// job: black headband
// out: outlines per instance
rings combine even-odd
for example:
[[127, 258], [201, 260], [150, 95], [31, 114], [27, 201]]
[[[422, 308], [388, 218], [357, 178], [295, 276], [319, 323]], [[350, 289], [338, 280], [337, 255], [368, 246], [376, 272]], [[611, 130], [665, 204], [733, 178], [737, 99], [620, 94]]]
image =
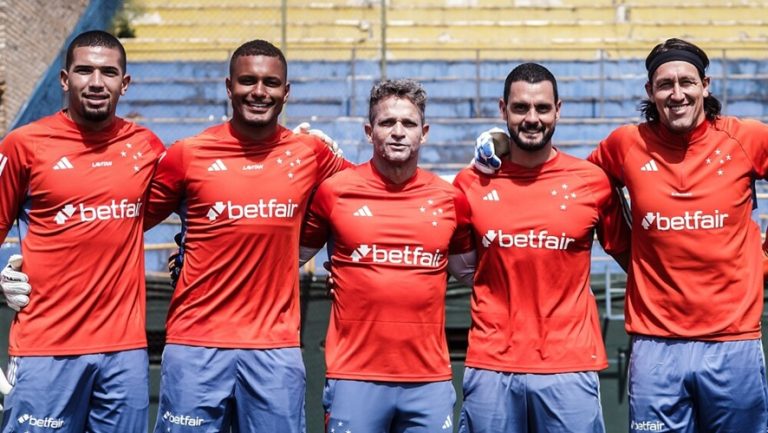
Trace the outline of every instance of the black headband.
[[649, 62], [646, 62], [646, 68], [648, 72], [649, 81], [652, 81], [652, 78], [655, 72], [662, 64], [673, 61], [683, 61], [694, 65], [702, 78], [705, 76], [705, 67], [704, 63], [700, 57], [692, 52], [685, 50], [673, 49], [659, 54]]

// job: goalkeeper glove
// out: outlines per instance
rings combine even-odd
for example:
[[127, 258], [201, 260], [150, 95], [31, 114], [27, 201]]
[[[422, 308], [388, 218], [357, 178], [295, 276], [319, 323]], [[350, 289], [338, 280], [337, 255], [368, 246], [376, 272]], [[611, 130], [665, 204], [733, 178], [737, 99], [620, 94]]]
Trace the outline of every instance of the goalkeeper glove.
[[29, 296], [31, 289], [28, 276], [24, 273], [20, 271], [22, 263], [22, 255], [14, 254], [9, 258], [7, 266], [0, 272], [0, 285], [7, 304], [10, 308], [18, 312], [29, 303]]
[[492, 175], [496, 173], [500, 168], [502, 163], [500, 158], [497, 155], [497, 147], [507, 143], [500, 143], [495, 141], [493, 134], [501, 134], [508, 135], [501, 128], [495, 127], [482, 133], [477, 137], [475, 145], [475, 156], [473, 162], [474, 167], [481, 172], [485, 174]]

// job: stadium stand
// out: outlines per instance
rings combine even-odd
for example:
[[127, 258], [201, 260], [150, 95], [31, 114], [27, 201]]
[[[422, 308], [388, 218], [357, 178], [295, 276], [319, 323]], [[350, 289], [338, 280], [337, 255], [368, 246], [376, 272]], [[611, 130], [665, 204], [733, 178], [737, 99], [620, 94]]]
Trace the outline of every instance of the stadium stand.
[[[410, 77], [422, 80], [431, 98], [427, 114], [432, 126], [429, 143], [422, 153], [423, 165], [451, 175], [471, 158], [471, 145], [478, 132], [498, 124], [497, 101], [507, 72], [517, 62], [533, 60], [542, 62], [558, 76], [564, 108], [555, 139], [559, 146], [578, 156], [586, 156], [598, 141], [620, 124], [639, 121], [637, 105], [644, 96], [643, 57], [651, 45], [671, 36], [684, 37], [708, 49], [712, 57], [713, 90], [729, 114], [767, 119], [768, 50], [763, 49], [768, 39], [768, 5], [756, 0], [726, 2], [710, 0], [681, 1], [554, 0], [550, 1], [454, 0], [405, 1], [391, 0], [386, 11], [387, 78]], [[133, 85], [121, 103], [120, 114], [150, 126], [168, 144], [228, 118], [230, 111], [223, 84], [229, 51], [245, 40], [257, 37], [279, 42], [282, 38], [280, 1], [270, 0], [256, 4], [242, 0], [223, 0], [213, 5], [202, 0], [134, 1], [141, 12], [132, 23], [137, 37], [124, 40], [130, 56]], [[351, 160], [362, 161], [371, 156], [361, 128], [367, 112], [367, 95], [372, 83], [383, 75], [380, 56], [382, 10], [378, 1], [287, 1], [284, 47], [290, 60], [291, 95], [284, 120], [290, 126], [306, 120], [335, 137]], [[149, 235], [148, 268], [163, 267], [165, 252], [157, 242], [168, 237]]]
[[[427, 49], [448, 48], [440, 57], [462, 58], [467, 48], [484, 48], [534, 47], [559, 48], [561, 58], [591, 58], [596, 50], [607, 50], [614, 56], [625, 56], [627, 52], [641, 52], [659, 40], [674, 35], [683, 36], [706, 48], [714, 46], [748, 50], [762, 47], [766, 39], [766, 4], [758, 0], [730, 1], [701, 0], [687, 2], [680, 0], [662, 1], [558, 0], [549, 1], [455, 0], [435, 0], [415, 2], [391, 0], [386, 11], [386, 42], [391, 49], [410, 49], [396, 54], [400, 57], [421, 58]], [[280, 1], [272, 0], [256, 4], [235, 0], [227, 0], [212, 6], [200, 0], [136, 1], [146, 11], [134, 22], [137, 38], [126, 42], [130, 50], [141, 52], [138, 58], [176, 58], [173, 53], [212, 59], [244, 38], [260, 37], [278, 41], [283, 35], [280, 25]], [[380, 1], [329, 0], [320, 2], [302, 1], [287, 1], [285, 37], [293, 58], [344, 58], [346, 50], [354, 46], [369, 58], [377, 56], [382, 37]], [[551, 51], [542, 56], [552, 57]]]

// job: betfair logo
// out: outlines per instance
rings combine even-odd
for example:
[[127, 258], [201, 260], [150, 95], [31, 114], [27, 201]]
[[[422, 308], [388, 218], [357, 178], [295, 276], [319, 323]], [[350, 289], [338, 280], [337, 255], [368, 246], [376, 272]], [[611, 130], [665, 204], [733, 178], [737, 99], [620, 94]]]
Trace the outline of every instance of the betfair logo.
[[54, 429], [61, 429], [64, 425], [64, 420], [51, 417], [37, 418], [28, 414], [22, 414], [18, 419], [18, 424], [24, 424], [26, 423], [30, 426], [47, 428]]
[[354, 250], [350, 257], [355, 262], [359, 262], [362, 258], [366, 257], [370, 253], [371, 249], [367, 244], [363, 244], [358, 247], [358, 248]]
[[716, 209], [713, 214], [706, 214], [702, 211], [686, 212], [680, 216], [667, 216], [663, 215], [659, 212], [648, 212], [642, 219], [641, 225], [645, 230], [649, 230], [653, 228], [660, 231], [701, 230], [706, 230], [722, 228], [729, 215], [725, 213], [721, 213]]
[[663, 422], [657, 421], [642, 421], [638, 422], [633, 420], [632, 419], [630, 427], [631, 431], [640, 431], [659, 432], [663, 430], [665, 426]]
[[184, 426], [197, 427], [201, 426], [204, 422], [204, 419], [199, 417], [191, 417], [187, 415], [175, 415], [167, 411], [163, 414], [163, 419], [173, 424]]
[[416, 266], [436, 268], [440, 265], [440, 261], [444, 258], [444, 255], [439, 249], [434, 252], [425, 251], [421, 246], [405, 246], [402, 248], [386, 248], [380, 247], [375, 244], [370, 245], [362, 244], [349, 255], [353, 262], [359, 262], [368, 257], [371, 262], [379, 264], [402, 264]]
[[245, 204], [241, 205], [228, 201], [226, 203], [222, 201], [217, 201], [209, 210], [206, 215], [210, 221], [214, 221], [223, 215], [230, 219], [246, 219], [269, 218], [290, 218], [294, 217], [299, 206], [288, 199], [287, 203], [281, 203], [274, 199], [265, 200], [261, 198], [258, 203]]
[[112, 200], [110, 204], [104, 205], [89, 206], [81, 203], [77, 206], [71, 204], [67, 204], [55, 215], [54, 220], [58, 225], [62, 225], [79, 212], [81, 222], [89, 222], [99, 220], [123, 219], [128, 218], [139, 218], [142, 204], [140, 199], [135, 203], [128, 202], [127, 198], [119, 201]]
[[73, 216], [77, 208], [71, 204], [67, 204], [65, 207], [60, 210], [54, 218], [55, 222], [60, 225], [64, 224], [67, 220]]
[[488, 230], [483, 237], [482, 242], [483, 246], [487, 248], [495, 242], [502, 248], [528, 248], [537, 249], [566, 250], [576, 239], [568, 237], [564, 232], [559, 236], [550, 235], [548, 231], [544, 230], [537, 232], [530, 230], [527, 234], [523, 233], [513, 234], [505, 233], [501, 230]]

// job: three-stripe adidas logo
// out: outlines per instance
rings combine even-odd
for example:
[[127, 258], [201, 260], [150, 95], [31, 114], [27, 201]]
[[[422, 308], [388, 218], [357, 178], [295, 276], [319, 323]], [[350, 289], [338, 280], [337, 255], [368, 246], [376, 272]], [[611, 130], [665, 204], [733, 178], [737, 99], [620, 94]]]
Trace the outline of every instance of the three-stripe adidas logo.
[[217, 159], [209, 166], [208, 171], [227, 171], [227, 168], [225, 164], [219, 159]]
[[498, 193], [494, 188], [493, 190], [484, 196], [483, 199], [485, 201], [500, 201], [500, 198]]
[[452, 428], [453, 424], [451, 417], [451, 415], [448, 415], [442, 426], [442, 430], [447, 430]]
[[3, 172], [8, 160], [8, 158], [1, 153], [0, 154], [0, 174], [1, 176]]
[[370, 209], [367, 205], [363, 206], [353, 213], [354, 216], [370, 217], [374, 216], [373, 215]]
[[648, 162], [642, 167], [641, 166], [641, 171], [651, 172], [655, 172], [659, 171], [658, 167], [655, 161], [653, 159]]
[[54, 165], [53, 169], [56, 170], [60, 170], [73, 169], [74, 167], [67, 158], [68, 157], [63, 157]]

